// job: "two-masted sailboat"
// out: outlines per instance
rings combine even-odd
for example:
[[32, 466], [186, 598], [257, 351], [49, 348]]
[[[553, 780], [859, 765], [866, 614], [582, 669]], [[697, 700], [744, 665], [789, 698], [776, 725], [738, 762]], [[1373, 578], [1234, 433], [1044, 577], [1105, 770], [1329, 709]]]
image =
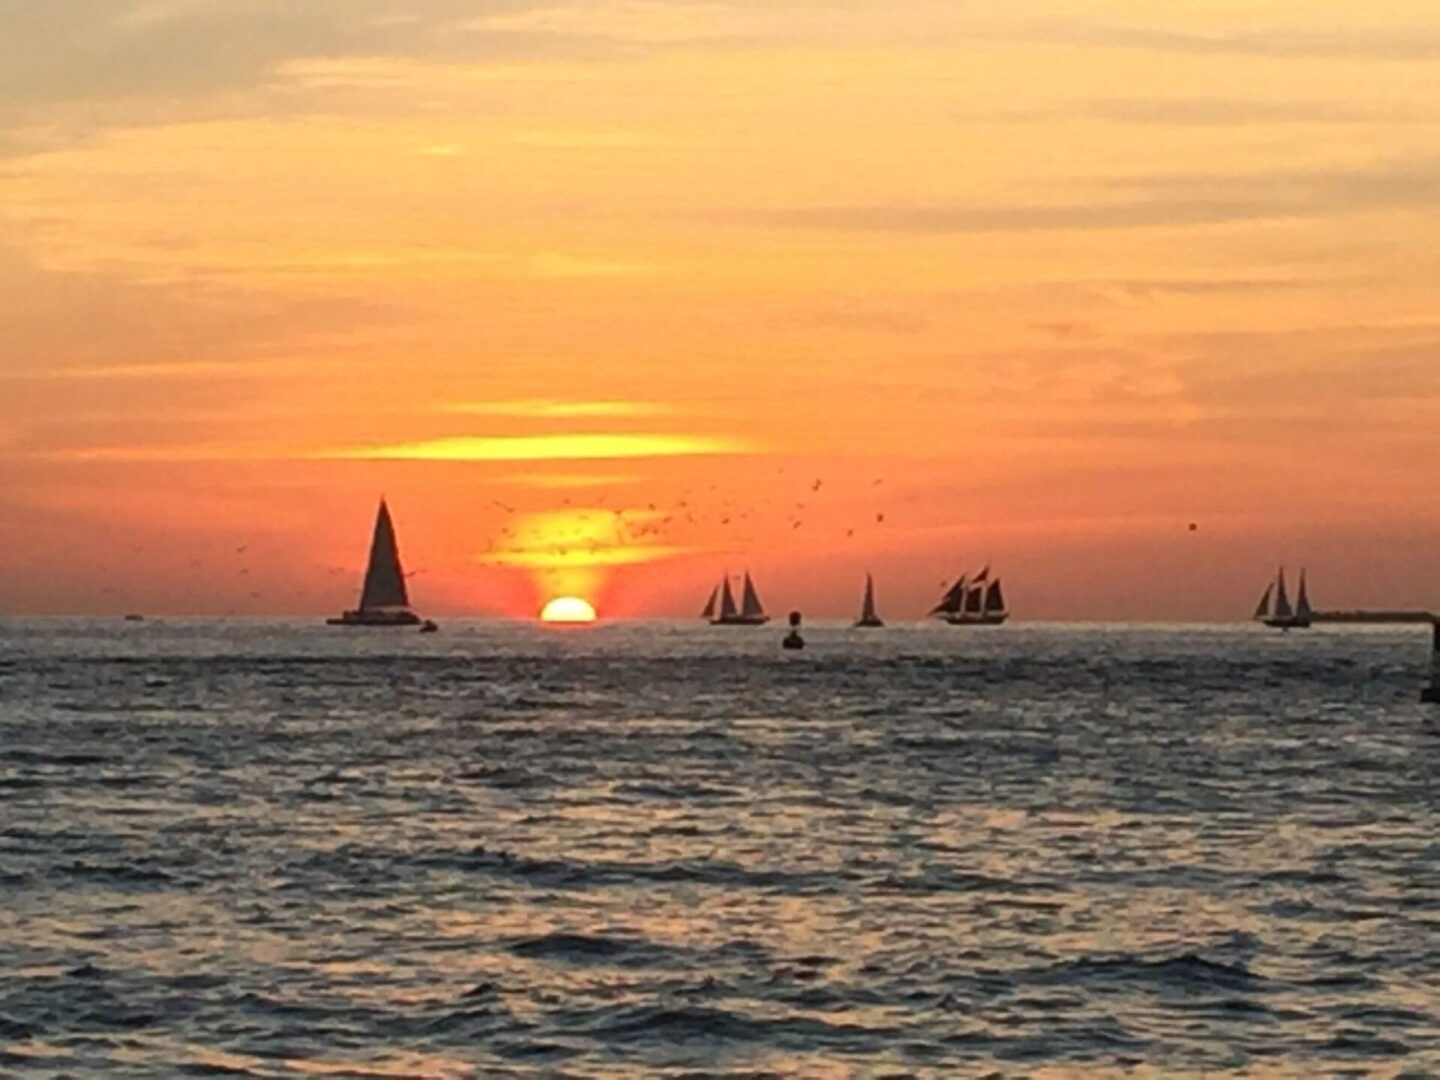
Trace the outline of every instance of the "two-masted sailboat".
[[874, 586], [872, 575], [867, 573], [860, 615], [853, 625], [857, 628], [882, 628], [886, 625], [878, 615], [875, 602]]
[[405, 627], [421, 625], [428, 629], [432, 624], [424, 622], [410, 607], [405, 577], [401, 565], [393, 523], [386, 502], [382, 499], [377, 513], [367, 569], [358, 608], [344, 612], [341, 616], [327, 620], [330, 625], [366, 627]]
[[1285, 630], [1310, 628], [1314, 619], [1314, 613], [1309, 600], [1305, 572], [1301, 570], [1298, 596], [1293, 607], [1288, 595], [1284, 570], [1281, 566], [1275, 580], [1268, 584], [1252, 618], [1268, 627]]
[[964, 576], [948, 589], [937, 606], [930, 611], [929, 615], [940, 619], [951, 625], [976, 626], [999, 626], [1009, 618], [1000, 577], [991, 577], [988, 566], [972, 578]]
[[770, 618], [765, 612], [749, 573], [743, 576], [742, 598], [738, 608], [731, 589], [728, 573], [722, 577], [722, 581], [712, 591], [700, 616], [713, 625], [734, 626], [758, 626], [768, 622]]

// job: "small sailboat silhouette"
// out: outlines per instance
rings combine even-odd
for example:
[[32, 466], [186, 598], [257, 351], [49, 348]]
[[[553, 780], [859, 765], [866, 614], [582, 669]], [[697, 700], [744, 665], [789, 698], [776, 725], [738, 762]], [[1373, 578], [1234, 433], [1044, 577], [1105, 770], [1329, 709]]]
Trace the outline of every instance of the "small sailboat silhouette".
[[737, 606], [731, 587], [728, 572], [712, 592], [702, 612], [702, 618], [708, 619], [712, 625], [757, 626], [768, 622], [770, 617], [766, 614], [748, 571], [743, 576], [741, 603]]
[[886, 625], [878, 615], [875, 602], [873, 578], [871, 574], [867, 572], [860, 616], [853, 625], [857, 628], [882, 628]]
[[1313, 624], [1314, 614], [1309, 598], [1305, 570], [1301, 570], [1298, 595], [1293, 607], [1288, 594], [1285, 572], [1283, 566], [1278, 569], [1277, 578], [1268, 584], [1252, 618], [1269, 627], [1283, 630], [1308, 628]]
[[422, 620], [410, 607], [408, 592], [400, 560], [394, 526], [386, 503], [383, 498], [379, 505], [359, 606], [327, 621], [331, 626], [396, 627], [422, 625]]

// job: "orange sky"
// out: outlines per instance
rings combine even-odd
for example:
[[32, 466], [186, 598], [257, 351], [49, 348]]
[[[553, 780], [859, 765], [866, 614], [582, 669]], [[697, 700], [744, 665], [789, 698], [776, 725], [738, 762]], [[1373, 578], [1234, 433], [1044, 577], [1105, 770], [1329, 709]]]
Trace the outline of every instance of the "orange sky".
[[753, 569], [773, 609], [850, 615], [869, 567], [892, 619], [924, 612], [945, 580], [989, 561], [1004, 573], [1019, 618], [1244, 618], [1276, 563], [1308, 564], [1319, 605], [1440, 606], [1440, 215], [1440, 10], [1429, 0], [1362, 5], [1336, 0], [984, 0], [730, 0], [348, 0], [344, 5], [237, 0], [69, 0], [0, 7], [0, 39], [25, 45], [0, 73], [0, 612], [329, 613], [353, 603], [377, 495], [391, 499], [418, 607], [432, 613], [529, 614], [555, 590], [584, 591], [609, 615], [693, 614], [722, 569]]

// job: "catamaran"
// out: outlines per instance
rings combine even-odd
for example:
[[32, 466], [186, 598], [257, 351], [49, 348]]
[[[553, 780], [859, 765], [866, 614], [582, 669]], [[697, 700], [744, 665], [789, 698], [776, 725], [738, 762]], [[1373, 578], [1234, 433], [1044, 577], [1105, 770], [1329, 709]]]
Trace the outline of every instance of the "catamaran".
[[1309, 600], [1305, 572], [1302, 568], [1297, 599], [1293, 607], [1288, 596], [1284, 568], [1280, 567], [1275, 580], [1268, 584], [1252, 618], [1268, 627], [1284, 630], [1309, 628], [1313, 624], [1314, 613]]
[[701, 614], [702, 618], [709, 620], [712, 625], [745, 626], [758, 626], [768, 622], [770, 617], [765, 613], [750, 576], [747, 571], [743, 578], [742, 597], [741, 604], [737, 607], [730, 585], [728, 573], [722, 577], [722, 582], [713, 589]]
[[951, 625], [978, 626], [997, 626], [1003, 624], [1009, 617], [1000, 577], [991, 578], [989, 566], [973, 577], [964, 576], [948, 589], [937, 606], [930, 611], [929, 615], [940, 619]]
[[401, 565], [393, 523], [386, 502], [382, 499], [379, 506], [373, 535], [368, 564], [358, 608], [344, 612], [341, 616], [327, 620], [329, 625], [369, 627], [404, 627], [422, 625], [422, 619], [410, 607], [405, 577]]
[[875, 603], [873, 577], [867, 572], [860, 616], [853, 625], [857, 628], [882, 628], [886, 625], [878, 615]]

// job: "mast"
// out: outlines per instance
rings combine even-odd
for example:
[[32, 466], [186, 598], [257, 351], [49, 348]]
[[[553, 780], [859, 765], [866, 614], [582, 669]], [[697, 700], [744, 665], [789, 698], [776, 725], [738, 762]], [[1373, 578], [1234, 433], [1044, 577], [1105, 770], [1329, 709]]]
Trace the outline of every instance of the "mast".
[[1267, 586], [1257, 607], [1253, 616], [1254, 620], [1263, 620], [1268, 618], [1270, 614], [1270, 608], [1271, 598], [1275, 587], [1274, 582], [1270, 582]]
[[378, 510], [366, 574], [359, 605], [361, 611], [385, 608], [409, 608], [408, 593], [400, 560], [393, 523], [386, 502], [382, 498]]
[[741, 616], [747, 618], [753, 618], [763, 616], [763, 608], [748, 571], [744, 574]]
[[720, 615], [721, 620], [733, 619], [737, 613], [736, 604], [730, 586], [728, 571], [722, 581]]
[[986, 590], [982, 580], [978, 577], [975, 582], [968, 588], [965, 599], [963, 614], [967, 616], [983, 614], [984, 595]]
[[703, 619], [710, 619], [714, 617], [718, 600], [720, 590], [720, 586], [716, 585], [713, 589], [703, 609], [700, 617]]
[[1292, 619], [1294, 614], [1288, 595], [1283, 567], [1280, 567], [1277, 579], [1277, 589], [1274, 613], [1274, 617], [1278, 619]]

